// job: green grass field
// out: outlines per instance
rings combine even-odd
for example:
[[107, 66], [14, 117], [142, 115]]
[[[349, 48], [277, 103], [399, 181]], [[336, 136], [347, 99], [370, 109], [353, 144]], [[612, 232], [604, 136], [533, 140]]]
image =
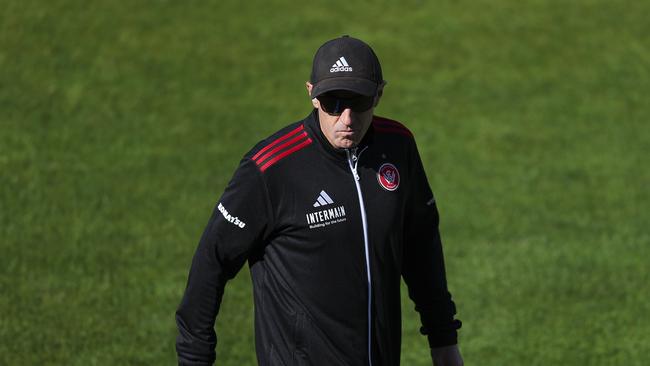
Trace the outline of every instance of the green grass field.
[[[369, 41], [381, 59], [388, 85], [378, 114], [401, 120], [414, 132], [441, 212], [449, 284], [464, 323], [459, 342], [467, 365], [647, 365], [650, 361], [650, 158], [650, 2], [585, 0], [567, 1], [326, 1], [318, 4], [217, 1], [4, 1], [0, 16], [0, 365], [174, 365], [175, 311], [184, 290], [190, 260], [208, 216], [242, 155], [257, 141], [310, 112], [304, 85], [315, 49], [326, 40], [346, 33]], [[217, 327], [219, 365], [255, 365], [250, 278], [245, 269], [228, 287]], [[431, 365], [425, 340], [418, 332], [418, 316], [404, 294], [403, 365]]]

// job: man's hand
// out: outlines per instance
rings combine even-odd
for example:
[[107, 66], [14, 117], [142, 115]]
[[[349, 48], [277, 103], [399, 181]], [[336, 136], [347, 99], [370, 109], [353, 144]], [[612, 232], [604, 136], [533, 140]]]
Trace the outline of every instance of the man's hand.
[[464, 365], [459, 349], [457, 345], [444, 346], [446, 347], [432, 348], [431, 351], [431, 355], [433, 362], [433, 366], [462, 366]]

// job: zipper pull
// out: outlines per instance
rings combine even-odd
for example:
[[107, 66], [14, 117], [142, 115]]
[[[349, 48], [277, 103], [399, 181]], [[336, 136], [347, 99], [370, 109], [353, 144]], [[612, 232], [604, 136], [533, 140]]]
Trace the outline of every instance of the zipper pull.
[[358, 160], [358, 157], [356, 153], [357, 153], [357, 147], [354, 147], [352, 150], [351, 155], [352, 161], [355, 162]]
[[359, 175], [358, 175], [356, 167], [354, 167], [353, 170], [353, 174], [356, 181], [359, 181], [360, 179]]
[[350, 149], [346, 149], [346, 151], [348, 158], [348, 163], [355, 179], [357, 181], [361, 180], [357, 172], [357, 168], [358, 158], [356, 154], [357, 148], [355, 148], [357, 147], [353, 148], [351, 153]]

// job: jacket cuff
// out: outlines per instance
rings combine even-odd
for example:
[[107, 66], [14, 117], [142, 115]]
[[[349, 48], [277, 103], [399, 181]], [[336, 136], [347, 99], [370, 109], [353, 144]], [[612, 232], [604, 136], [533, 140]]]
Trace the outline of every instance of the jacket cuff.
[[458, 343], [457, 340], [458, 334], [457, 329], [461, 328], [462, 324], [461, 320], [453, 320], [448, 326], [429, 331], [425, 331], [425, 329], [421, 327], [421, 332], [427, 335], [428, 340], [430, 348], [435, 348], [453, 345]]

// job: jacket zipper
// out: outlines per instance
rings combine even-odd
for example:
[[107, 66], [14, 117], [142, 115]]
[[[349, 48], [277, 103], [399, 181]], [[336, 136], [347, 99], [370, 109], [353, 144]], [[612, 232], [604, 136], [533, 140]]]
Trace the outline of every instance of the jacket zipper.
[[357, 148], [350, 149], [346, 149], [347, 158], [350, 169], [354, 177], [355, 184], [357, 190], [363, 229], [367, 278], [367, 285], [368, 299], [367, 304], [368, 334], [368, 362], [369, 366], [372, 366], [372, 351], [371, 347], [372, 333], [372, 295], [371, 278], [369, 252], [369, 245], [367, 221], [365, 206], [359, 181], [360, 179], [359, 175], [357, 171], [357, 166], [360, 156], [367, 147], [367, 146], [360, 151], [358, 155], [356, 154]]

